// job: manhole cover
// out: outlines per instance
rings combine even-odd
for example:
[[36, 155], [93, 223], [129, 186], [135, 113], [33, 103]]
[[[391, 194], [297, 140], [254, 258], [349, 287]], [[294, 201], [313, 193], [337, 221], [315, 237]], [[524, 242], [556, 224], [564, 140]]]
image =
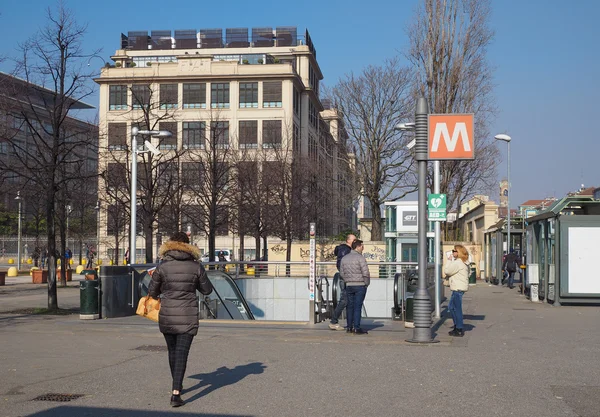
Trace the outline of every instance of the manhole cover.
[[142, 345], [131, 350], [136, 350], [154, 352], [164, 352], [168, 350], [167, 346], [163, 345]]
[[52, 393], [49, 393], [38, 396], [31, 401], [42, 401], [63, 402], [69, 402], [84, 396], [84, 394], [68, 394]]
[[496, 294], [502, 294], [505, 292], [499, 291], [494, 291], [491, 293]]
[[513, 310], [518, 311], [535, 311], [535, 309], [533, 308], [513, 308]]

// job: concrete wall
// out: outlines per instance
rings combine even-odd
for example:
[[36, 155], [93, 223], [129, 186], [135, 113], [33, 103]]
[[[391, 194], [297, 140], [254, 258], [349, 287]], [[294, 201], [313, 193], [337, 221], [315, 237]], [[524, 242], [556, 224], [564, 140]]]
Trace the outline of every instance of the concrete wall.
[[[309, 305], [308, 278], [255, 278], [253, 279], [240, 279], [236, 282], [247, 301], [256, 320], [299, 321], [311, 321]], [[368, 289], [364, 305], [367, 318], [390, 318], [393, 305], [393, 279], [373, 279]], [[331, 286], [328, 293], [331, 300]], [[332, 285], [332, 278], [329, 283]]]

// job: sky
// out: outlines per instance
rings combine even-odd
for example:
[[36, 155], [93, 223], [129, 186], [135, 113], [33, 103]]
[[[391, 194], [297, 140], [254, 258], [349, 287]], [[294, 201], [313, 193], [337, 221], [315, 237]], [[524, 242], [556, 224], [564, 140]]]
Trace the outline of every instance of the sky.
[[[494, 70], [494, 97], [499, 111], [491, 125], [491, 134], [506, 133], [512, 137], [510, 154], [511, 174], [511, 208], [527, 200], [554, 196], [559, 198], [581, 186], [600, 186], [600, 141], [594, 127], [596, 96], [600, 95], [600, 26], [597, 22], [600, 6], [598, 0], [492, 0], [491, 28], [496, 33], [488, 52], [488, 59]], [[372, 2], [349, 0], [305, 1], [299, 2], [230, 0], [226, 3], [182, 0], [171, 2], [151, 0], [104, 0], [100, 2], [81, 0], [65, 0], [65, 4], [73, 11], [79, 23], [89, 25], [82, 47], [87, 51], [102, 49], [101, 55], [107, 62], [120, 44], [120, 34], [140, 30], [297, 26], [300, 34], [307, 28], [317, 49], [317, 57], [327, 86], [334, 86], [345, 74], [361, 72], [367, 65], [378, 65], [388, 58], [403, 54], [408, 46], [406, 29], [420, 0], [379, 0]], [[1, 0], [0, 13], [0, 55], [14, 56], [18, 45], [46, 24], [45, 10], [57, 4], [55, 0]], [[498, 167], [499, 181], [507, 176], [507, 145], [500, 142], [501, 160]], [[10, 72], [12, 67], [10, 60], [0, 64], [0, 71]], [[98, 95], [93, 95], [86, 102], [97, 106]], [[91, 63], [100, 67], [101, 59], [93, 59]], [[497, 202], [499, 190], [490, 196]]]

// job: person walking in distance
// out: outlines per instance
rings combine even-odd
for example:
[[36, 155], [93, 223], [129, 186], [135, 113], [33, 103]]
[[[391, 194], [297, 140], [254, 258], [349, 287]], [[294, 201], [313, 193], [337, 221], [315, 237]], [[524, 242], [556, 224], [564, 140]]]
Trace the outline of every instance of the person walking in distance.
[[159, 248], [159, 256], [163, 259], [153, 273], [148, 292], [149, 296], [155, 299], [161, 298], [161, 305], [159, 315], [159, 328], [165, 339], [168, 349], [168, 356], [172, 379], [172, 394], [170, 402], [172, 407], [178, 407], [186, 404], [181, 398], [182, 384], [186, 368], [189, 351], [194, 337], [197, 333], [199, 312], [197, 290], [204, 295], [210, 294], [213, 288], [202, 265], [198, 260], [200, 253], [198, 248], [189, 244], [189, 238], [185, 232], [177, 232]]
[[350, 253], [343, 257], [340, 263], [340, 272], [345, 282], [348, 301], [346, 314], [347, 316], [347, 333], [352, 333], [356, 335], [363, 335], [369, 333], [361, 328], [361, 316], [363, 304], [370, 281], [370, 275], [366, 261], [362, 253], [364, 249], [363, 241], [356, 239], [352, 244], [352, 249]]
[[509, 254], [505, 257], [502, 268], [503, 273], [505, 270], [508, 274], [508, 288], [513, 290], [514, 286], [514, 276], [518, 268], [521, 263], [521, 259], [519, 257], [515, 252], [512, 247]]
[[[339, 318], [347, 305], [347, 297], [346, 286], [342, 276], [340, 273], [340, 287], [341, 291], [340, 298], [333, 313], [329, 326], [330, 329], [335, 330], [343, 330], [343, 327], [339, 325]], [[352, 243], [356, 240], [356, 235], [350, 234], [346, 237], [346, 242], [335, 247], [334, 254], [337, 258], [336, 266], [339, 272], [340, 270], [340, 262], [344, 256], [351, 252], [352, 248], [351, 247]]]
[[450, 300], [448, 304], [448, 310], [452, 317], [454, 324], [453, 330], [449, 332], [449, 336], [455, 336], [460, 337], [464, 336], [462, 301], [464, 293], [469, 290], [469, 268], [468, 264], [469, 254], [465, 247], [461, 245], [455, 245], [452, 253], [454, 260], [447, 264], [444, 268], [445, 279], [446, 279], [445, 285], [450, 287], [452, 292]]

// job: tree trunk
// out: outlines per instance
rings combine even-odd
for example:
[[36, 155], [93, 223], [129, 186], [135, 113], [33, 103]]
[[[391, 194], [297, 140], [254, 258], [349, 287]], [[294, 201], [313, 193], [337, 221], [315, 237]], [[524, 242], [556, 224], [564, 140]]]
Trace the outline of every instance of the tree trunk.
[[145, 261], [147, 263], [153, 263], [153, 232], [152, 223], [150, 220], [146, 220], [144, 225], [145, 233], [145, 254], [146, 252]]
[[[240, 233], [239, 237], [240, 241], [239, 250], [239, 254], [238, 258], [239, 262], [243, 262], [244, 260], [244, 241], [245, 235], [244, 233]], [[240, 263], [239, 266], [239, 270], [242, 274], [244, 270], [244, 263]]]
[[54, 215], [54, 209], [55, 198], [54, 187], [48, 187], [47, 194], [46, 214], [48, 245], [48, 309], [51, 311], [58, 311], [56, 279], [56, 243]]
[[268, 254], [267, 239], [267, 235], [263, 236], [263, 258], [264, 260], [268, 260]]
[[261, 241], [260, 235], [256, 235], [255, 238], [255, 257], [258, 261], [260, 259], [260, 255]]
[[373, 213], [372, 218], [372, 222], [371, 241], [380, 241], [382, 237], [382, 222], [381, 211], [379, 202], [372, 202], [372, 209]]
[[[291, 234], [288, 234], [286, 241], [286, 262], [290, 262], [291, 258], [291, 254], [292, 242]], [[286, 275], [288, 278], [291, 274], [291, 266], [290, 264], [286, 264]]]

